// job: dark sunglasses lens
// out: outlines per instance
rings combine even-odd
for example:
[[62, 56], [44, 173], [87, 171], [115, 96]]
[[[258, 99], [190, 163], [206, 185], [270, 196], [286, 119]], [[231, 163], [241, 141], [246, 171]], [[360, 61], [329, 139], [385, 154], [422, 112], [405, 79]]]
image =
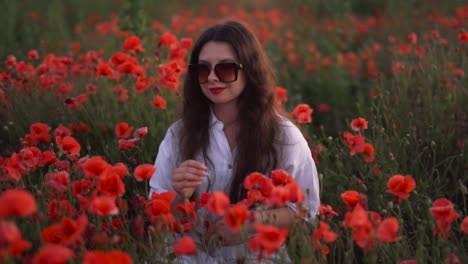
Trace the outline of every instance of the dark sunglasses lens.
[[206, 82], [208, 81], [208, 77], [210, 73], [211, 70], [209, 66], [204, 64], [199, 64], [197, 65], [196, 66], [196, 71], [198, 78], [199, 82], [202, 83]]
[[220, 63], [215, 66], [215, 72], [217, 76], [221, 82], [234, 82], [237, 78], [237, 68], [235, 63]]

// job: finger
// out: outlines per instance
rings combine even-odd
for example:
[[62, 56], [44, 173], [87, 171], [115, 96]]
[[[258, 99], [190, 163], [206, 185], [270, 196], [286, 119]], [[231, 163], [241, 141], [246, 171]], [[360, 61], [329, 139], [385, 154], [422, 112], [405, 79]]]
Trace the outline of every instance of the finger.
[[178, 173], [186, 173], [193, 174], [199, 177], [203, 177], [209, 174], [206, 172], [208, 171], [191, 167], [181, 167], [174, 170]]
[[187, 160], [183, 162], [182, 162], [180, 166], [188, 167], [192, 167], [198, 169], [206, 170], [206, 168], [205, 164], [202, 163], [195, 160]]

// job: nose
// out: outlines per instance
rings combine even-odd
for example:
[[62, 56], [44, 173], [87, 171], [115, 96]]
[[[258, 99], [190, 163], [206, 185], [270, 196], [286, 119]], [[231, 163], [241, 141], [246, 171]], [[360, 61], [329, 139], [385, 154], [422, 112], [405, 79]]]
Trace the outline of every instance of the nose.
[[219, 81], [218, 77], [215, 72], [214, 70], [214, 66], [210, 71], [209, 75], [208, 76], [208, 81], [210, 81], [214, 82]]

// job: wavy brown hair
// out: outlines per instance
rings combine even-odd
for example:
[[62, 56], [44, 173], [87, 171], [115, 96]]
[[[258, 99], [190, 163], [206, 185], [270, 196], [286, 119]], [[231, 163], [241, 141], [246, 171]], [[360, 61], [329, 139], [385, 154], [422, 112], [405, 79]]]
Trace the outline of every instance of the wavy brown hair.
[[[277, 165], [277, 154], [273, 144], [279, 132], [280, 123], [275, 94], [276, 81], [271, 64], [255, 34], [245, 25], [236, 21], [228, 21], [210, 27], [203, 32], [195, 43], [190, 57], [189, 64], [194, 64], [198, 63], [200, 51], [206, 43], [212, 41], [230, 43], [239, 61], [244, 66], [243, 70], [246, 77], [246, 86], [238, 100], [240, 130], [237, 140], [237, 156], [234, 166], [234, 172], [229, 195], [231, 202], [237, 202], [245, 198], [246, 194], [243, 184], [245, 177], [252, 172], [261, 172], [267, 174]], [[193, 159], [198, 151], [202, 151], [204, 157], [209, 159], [206, 154], [209, 141], [209, 126], [211, 101], [204, 95], [199, 84], [197, 77], [189, 73], [185, 78], [183, 89], [183, 97], [181, 141], [180, 149], [182, 160]]]

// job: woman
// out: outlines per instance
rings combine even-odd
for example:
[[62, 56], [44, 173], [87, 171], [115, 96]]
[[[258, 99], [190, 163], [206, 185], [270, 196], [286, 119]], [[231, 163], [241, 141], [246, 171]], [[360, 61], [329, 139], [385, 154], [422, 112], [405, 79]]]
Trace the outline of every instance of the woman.
[[[300, 186], [306, 197], [305, 205], [310, 209], [310, 216], [315, 217], [319, 204], [319, 186], [316, 168], [305, 140], [297, 127], [281, 115], [275, 100], [275, 80], [272, 67], [261, 45], [254, 34], [243, 24], [233, 21], [229, 21], [208, 28], [200, 36], [194, 45], [189, 62], [189, 69], [183, 87], [183, 106], [182, 117], [170, 127], [160, 146], [155, 165], [157, 169], [150, 181], [151, 192], [175, 191], [178, 195], [178, 203], [182, 202], [184, 197], [196, 198], [203, 192], [225, 191], [233, 204], [245, 198], [246, 194], [243, 184], [245, 177], [252, 172], [260, 172], [266, 175], [273, 169], [282, 169], [288, 172]], [[238, 254], [247, 255], [240, 250], [246, 250], [239, 236], [231, 233], [229, 228], [223, 225], [222, 220], [207, 216], [213, 222], [208, 232], [210, 237], [219, 236], [225, 245], [210, 255], [200, 250], [197, 257], [185, 258], [185, 262], [235, 263]], [[274, 209], [253, 211], [255, 220], [245, 228], [253, 232], [255, 224], [261, 223], [262, 218], [275, 219], [273, 224], [279, 227], [288, 227], [294, 222], [296, 206], [292, 205]]]

